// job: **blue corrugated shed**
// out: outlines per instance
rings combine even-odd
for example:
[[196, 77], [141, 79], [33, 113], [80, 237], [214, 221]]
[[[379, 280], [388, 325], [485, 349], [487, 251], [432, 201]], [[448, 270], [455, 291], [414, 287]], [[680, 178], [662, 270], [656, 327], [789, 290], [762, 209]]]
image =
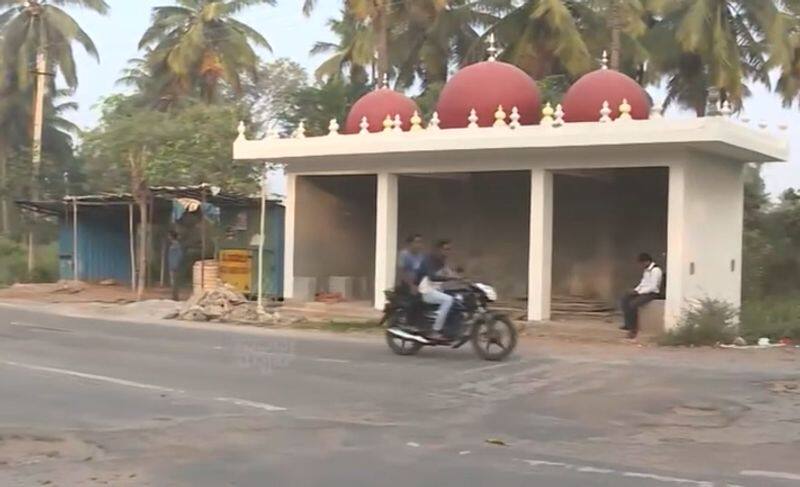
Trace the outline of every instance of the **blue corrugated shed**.
[[[130, 244], [127, 220], [103, 215], [86, 214], [82, 215], [79, 210], [78, 219], [78, 249], [79, 279], [86, 281], [99, 281], [107, 279], [113, 279], [122, 284], [130, 282], [131, 278]], [[73, 279], [73, 230], [72, 219], [60, 217], [59, 224], [60, 278], [65, 279]]]

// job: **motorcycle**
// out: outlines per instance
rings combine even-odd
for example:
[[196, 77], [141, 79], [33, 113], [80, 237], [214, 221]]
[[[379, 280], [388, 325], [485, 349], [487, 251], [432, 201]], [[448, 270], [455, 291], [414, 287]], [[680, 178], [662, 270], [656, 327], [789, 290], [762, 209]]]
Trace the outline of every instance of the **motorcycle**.
[[432, 329], [438, 306], [424, 303], [420, 296], [396, 290], [386, 291], [386, 304], [381, 324], [386, 326], [386, 341], [391, 350], [396, 354], [405, 356], [416, 355], [424, 346], [447, 346], [456, 349], [471, 341], [474, 350], [483, 360], [498, 361], [505, 359], [516, 347], [518, 336], [516, 327], [505, 314], [492, 311], [488, 306], [497, 300], [497, 292], [489, 285], [462, 280], [443, 282], [442, 291], [454, 297], [454, 302], [443, 330], [446, 340], [435, 340], [428, 337]]

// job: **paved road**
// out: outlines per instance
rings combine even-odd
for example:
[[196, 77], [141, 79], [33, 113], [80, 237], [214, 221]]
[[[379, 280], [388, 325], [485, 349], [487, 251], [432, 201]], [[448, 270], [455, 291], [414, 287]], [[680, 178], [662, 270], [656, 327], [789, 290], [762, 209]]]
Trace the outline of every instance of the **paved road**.
[[[771, 393], [764, 384], [800, 378], [794, 361], [784, 371], [677, 364], [674, 358], [611, 359], [587, 355], [551, 354], [526, 346], [511, 361], [497, 365], [479, 361], [468, 351], [427, 350], [414, 359], [391, 355], [380, 340], [318, 337], [227, 328], [215, 330], [56, 316], [0, 306], [0, 485], [7, 486], [371, 486], [404, 486], [413, 485], [586, 487], [742, 486], [762, 487], [799, 485], [800, 395]], [[485, 442], [493, 437], [505, 441], [505, 446]]]

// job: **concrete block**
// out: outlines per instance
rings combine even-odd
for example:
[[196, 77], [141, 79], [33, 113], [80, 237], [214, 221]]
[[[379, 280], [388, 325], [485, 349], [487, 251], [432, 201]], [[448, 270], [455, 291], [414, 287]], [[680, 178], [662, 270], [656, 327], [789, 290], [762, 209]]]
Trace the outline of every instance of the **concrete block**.
[[356, 292], [357, 278], [350, 276], [330, 276], [328, 280], [328, 288], [330, 293], [338, 293], [346, 300], [354, 300], [356, 297]]
[[307, 277], [295, 276], [294, 281], [294, 300], [302, 302], [309, 302], [314, 301], [317, 291], [317, 279], [314, 277]]
[[662, 335], [665, 331], [665, 300], [654, 300], [639, 309], [639, 327], [641, 333], [651, 335]]
[[356, 298], [360, 300], [366, 300], [371, 299], [373, 293], [372, 284], [372, 280], [365, 276], [361, 276], [356, 278], [356, 289], [355, 287]]

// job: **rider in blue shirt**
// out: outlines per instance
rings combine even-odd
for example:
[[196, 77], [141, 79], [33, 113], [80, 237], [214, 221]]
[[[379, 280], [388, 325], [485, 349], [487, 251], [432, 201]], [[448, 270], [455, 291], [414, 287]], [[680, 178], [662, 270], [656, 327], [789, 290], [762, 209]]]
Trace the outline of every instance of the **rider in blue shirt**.
[[406, 246], [400, 253], [398, 257], [398, 284], [404, 290], [417, 295], [417, 277], [425, 257], [423, 250], [423, 240], [421, 234], [415, 234], [410, 236], [406, 240]]

